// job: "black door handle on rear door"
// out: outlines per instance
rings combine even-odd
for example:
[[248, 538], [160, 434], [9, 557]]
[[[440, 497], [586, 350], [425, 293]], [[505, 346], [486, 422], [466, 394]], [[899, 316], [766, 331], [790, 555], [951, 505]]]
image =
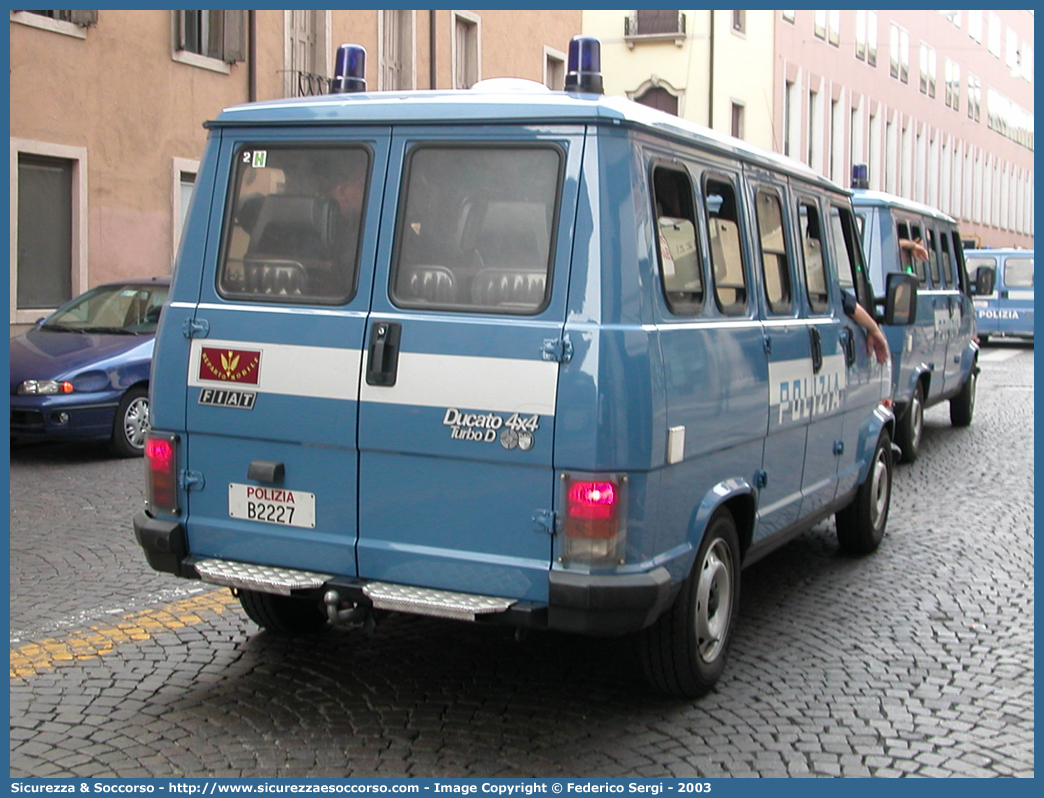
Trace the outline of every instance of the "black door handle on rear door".
[[366, 377], [367, 384], [381, 386], [394, 386], [397, 378], [397, 368], [401, 330], [401, 324], [396, 322], [376, 321], [371, 325], [371, 330]]

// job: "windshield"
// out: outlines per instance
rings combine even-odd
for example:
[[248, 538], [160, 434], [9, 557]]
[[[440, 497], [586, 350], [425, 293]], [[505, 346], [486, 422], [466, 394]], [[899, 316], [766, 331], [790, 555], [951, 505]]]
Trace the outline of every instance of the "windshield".
[[97, 287], [78, 297], [57, 311], [41, 326], [45, 329], [90, 333], [138, 334], [155, 332], [162, 306], [167, 299], [169, 289], [167, 285], [155, 284], [123, 284]]

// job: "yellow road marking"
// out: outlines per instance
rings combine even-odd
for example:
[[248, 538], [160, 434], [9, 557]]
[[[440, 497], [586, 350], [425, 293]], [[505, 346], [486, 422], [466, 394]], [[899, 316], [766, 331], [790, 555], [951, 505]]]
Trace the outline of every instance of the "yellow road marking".
[[24, 679], [51, 670], [63, 664], [77, 662], [110, 654], [120, 645], [150, 640], [154, 635], [177, 630], [205, 622], [205, 614], [223, 615], [228, 608], [239, 602], [227, 591], [216, 591], [125, 616], [123, 620], [113, 626], [93, 626], [86, 630], [76, 631], [62, 637], [45, 639], [11, 649], [10, 672], [12, 679]]

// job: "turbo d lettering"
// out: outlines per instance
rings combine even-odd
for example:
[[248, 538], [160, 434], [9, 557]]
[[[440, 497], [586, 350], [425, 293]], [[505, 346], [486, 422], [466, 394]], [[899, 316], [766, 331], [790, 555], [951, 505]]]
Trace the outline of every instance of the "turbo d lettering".
[[456, 408], [447, 408], [444, 415], [442, 425], [449, 428], [451, 440], [487, 443], [493, 443], [499, 440], [503, 447], [510, 450], [517, 448], [526, 451], [532, 448], [535, 442], [534, 433], [539, 427], [539, 415], [524, 416], [514, 413], [506, 417], [493, 412], [481, 413], [462, 411]]

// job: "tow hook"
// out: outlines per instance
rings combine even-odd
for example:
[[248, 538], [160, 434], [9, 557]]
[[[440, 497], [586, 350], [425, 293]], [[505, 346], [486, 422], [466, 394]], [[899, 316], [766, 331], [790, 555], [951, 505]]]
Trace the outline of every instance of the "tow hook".
[[375, 621], [371, 606], [354, 605], [345, 601], [346, 607], [341, 609], [342, 601], [340, 594], [335, 590], [328, 590], [323, 597], [330, 623], [336, 626], [362, 626], [367, 633], [371, 633], [375, 628]]

